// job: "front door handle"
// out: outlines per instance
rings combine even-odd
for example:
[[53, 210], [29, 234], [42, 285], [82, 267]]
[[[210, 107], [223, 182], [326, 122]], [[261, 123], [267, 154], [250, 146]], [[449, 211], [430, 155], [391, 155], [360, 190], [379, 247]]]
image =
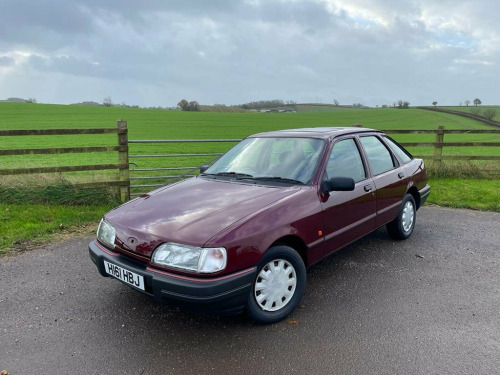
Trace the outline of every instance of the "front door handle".
[[404, 173], [403, 172], [399, 172], [401, 173], [398, 173], [398, 176], [401, 180], [404, 176]]
[[368, 192], [372, 190], [372, 185], [365, 185], [364, 188], [365, 191]]

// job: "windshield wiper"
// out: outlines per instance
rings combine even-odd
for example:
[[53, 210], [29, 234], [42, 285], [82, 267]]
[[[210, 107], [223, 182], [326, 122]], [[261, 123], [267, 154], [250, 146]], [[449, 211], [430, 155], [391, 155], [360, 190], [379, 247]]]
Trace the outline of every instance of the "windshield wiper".
[[[303, 185], [304, 183], [301, 181], [293, 179], [280, 177], [278, 176], [261, 176], [259, 177], [254, 177], [250, 178], [253, 180], [268, 181], [275, 181], [279, 182], [292, 183], [299, 184]], [[237, 178], [240, 179], [247, 179], [245, 178]]]
[[253, 178], [253, 176], [249, 174], [234, 172], [220, 172], [216, 173], [203, 173], [202, 176], [222, 176], [227, 177], [246, 178]]

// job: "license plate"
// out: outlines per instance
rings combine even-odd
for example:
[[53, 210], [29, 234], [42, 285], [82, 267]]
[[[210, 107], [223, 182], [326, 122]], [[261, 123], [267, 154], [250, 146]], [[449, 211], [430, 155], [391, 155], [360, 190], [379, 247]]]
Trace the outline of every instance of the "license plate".
[[145, 290], [144, 283], [144, 278], [140, 275], [131, 271], [104, 260], [104, 265], [106, 273], [118, 279], [127, 284], [142, 290]]

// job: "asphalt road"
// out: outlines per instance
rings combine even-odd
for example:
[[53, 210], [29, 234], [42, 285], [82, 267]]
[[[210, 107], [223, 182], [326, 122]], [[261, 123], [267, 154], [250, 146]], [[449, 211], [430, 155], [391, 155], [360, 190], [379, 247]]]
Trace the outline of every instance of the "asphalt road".
[[68, 243], [0, 259], [0, 368], [14, 374], [299, 374], [489, 374], [500, 373], [500, 214], [474, 211], [424, 207], [418, 213], [416, 230], [408, 241], [393, 242], [382, 228], [308, 270], [308, 286], [300, 308], [286, 321], [270, 326], [257, 325], [244, 315], [232, 317], [201, 316], [158, 305], [114, 279], [100, 277], [88, 256], [87, 245], [91, 238], [77, 238]]

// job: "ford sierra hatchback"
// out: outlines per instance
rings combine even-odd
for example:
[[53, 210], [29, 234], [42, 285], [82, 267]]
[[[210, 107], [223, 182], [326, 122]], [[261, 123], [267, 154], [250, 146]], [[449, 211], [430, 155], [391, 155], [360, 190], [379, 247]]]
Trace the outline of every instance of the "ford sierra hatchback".
[[202, 167], [200, 175], [156, 190], [132, 200], [105, 214], [99, 225], [97, 239], [89, 244], [90, 256], [102, 276], [110, 276], [162, 303], [173, 303], [196, 310], [220, 313], [238, 313], [246, 310], [253, 319], [261, 323], [272, 323], [282, 320], [296, 308], [306, 288], [306, 269], [335, 251], [384, 225], [393, 238], [406, 240], [414, 231], [417, 210], [423, 205], [430, 192], [423, 160], [415, 158], [395, 141], [378, 130], [345, 127], [341, 128], [310, 128], [268, 132], [254, 135], [243, 140], [209, 167]]

